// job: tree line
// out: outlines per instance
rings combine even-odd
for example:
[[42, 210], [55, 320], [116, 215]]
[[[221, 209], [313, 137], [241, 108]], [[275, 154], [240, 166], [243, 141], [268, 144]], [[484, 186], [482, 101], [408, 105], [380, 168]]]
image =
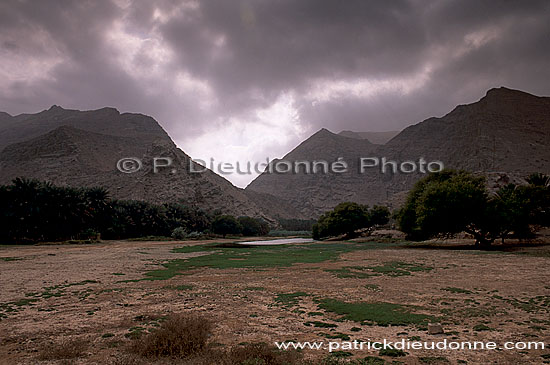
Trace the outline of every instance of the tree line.
[[[63, 187], [32, 179], [16, 178], [11, 184], [0, 186], [0, 240], [4, 243], [31, 243], [43, 241], [60, 241], [74, 239], [88, 239], [92, 238], [119, 239], [153, 236], [173, 236], [179, 239], [196, 236], [203, 233], [228, 234], [240, 234], [248, 236], [264, 235], [269, 232], [269, 225], [264, 221], [256, 218], [224, 216], [217, 212], [212, 213], [180, 203], [154, 204], [142, 201], [111, 199], [107, 190], [100, 187], [85, 188]], [[236, 226], [227, 231], [227, 226], [222, 223], [228, 220], [237, 222]]]
[[[63, 187], [31, 179], [17, 178], [9, 185], [0, 186], [0, 239], [2, 243], [28, 243], [92, 238], [119, 239], [153, 236], [171, 236], [177, 239], [194, 238], [206, 234], [257, 236], [268, 235], [270, 227], [267, 222], [257, 218], [223, 215], [219, 212], [209, 212], [177, 202], [161, 204], [154, 204], [142, 201], [111, 199], [107, 190], [99, 187], [85, 188]], [[475, 239], [477, 246], [487, 246], [498, 239], [504, 240], [509, 237], [520, 238], [531, 238], [540, 227], [550, 227], [550, 177], [539, 173], [530, 175], [524, 184], [508, 184], [495, 191], [489, 191], [485, 178], [465, 171], [444, 170], [429, 175], [417, 182], [409, 194], [403, 207], [394, 213], [393, 217], [402, 231], [412, 240], [423, 240], [435, 237], [447, 237], [460, 232], [470, 233]], [[310, 220], [281, 220], [281, 226], [294, 230], [298, 229], [311, 230], [314, 239], [340, 236], [350, 238], [358, 234], [360, 230], [388, 224], [391, 214], [387, 207], [379, 206], [371, 207], [351, 202], [344, 202], [322, 215], [317, 222]]]
[[[408, 195], [404, 206], [392, 214], [401, 231], [407, 234], [407, 239], [420, 241], [436, 237], [449, 237], [457, 233], [466, 232], [474, 238], [477, 247], [488, 246], [499, 238], [503, 243], [506, 238], [528, 239], [533, 237], [539, 228], [550, 226], [550, 176], [536, 172], [525, 179], [525, 184], [508, 184], [495, 191], [488, 190], [486, 178], [464, 171], [444, 170], [429, 175], [418, 181]], [[346, 202], [338, 205], [332, 210], [323, 214], [312, 228], [313, 238], [318, 239], [342, 236], [347, 239], [357, 235], [363, 230], [388, 223], [391, 214], [386, 207], [378, 206], [371, 207], [351, 202]]]

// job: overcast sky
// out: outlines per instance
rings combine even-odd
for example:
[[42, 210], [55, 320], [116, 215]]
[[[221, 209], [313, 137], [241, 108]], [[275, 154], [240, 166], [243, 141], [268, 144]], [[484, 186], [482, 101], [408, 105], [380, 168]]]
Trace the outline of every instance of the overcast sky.
[[[122, 111], [137, 112], [153, 116], [185, 152], [195, 158], [229, 162], [281, 157], [318, 129], [366, 131], [398, 130], [432, 116], [441, 116], [456, 106], [478, 100], [492, 87], [507, 86], [540, 95], [550, 95], [550, 1], [368, 1], [280, 0], [146, 1], [115, 0], [109, 1], [29, 1], [1, 0], [0, 5], [0, 110], [13, 114], [40, 111], [56, 104], [66, 108], [89, 109], [112, 106]], [[254, 176], [225, 176], [238, 186], [245, 186]]]

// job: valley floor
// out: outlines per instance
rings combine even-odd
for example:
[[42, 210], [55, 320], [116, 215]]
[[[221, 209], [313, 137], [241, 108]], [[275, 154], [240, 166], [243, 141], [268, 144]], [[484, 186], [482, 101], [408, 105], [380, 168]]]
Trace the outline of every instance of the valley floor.
[[[50, 346], [80, 339], [86, 348], [74, 363], [138, 364], [141, 360], [126, 351], [132, 339], [151, 331], [170, 313], [199, 312], [212, 319], [215, 325], [211, 341], [223, 347], [255, 342], [310, 341], [397, 341], [402, 339], [425, 341], [495, 341], [499, 346], [508, 341], [545, 342], [546, 350], [472, 350], [468, 351], [406, 350], [405, 356], [392, 357], [373, 351], [345, 350], [335, 354], [349, 358], [374, 356], [387, 361], [407, 364], [468, 363], [521, 364], [550, 362], [550, 245], [540, 245], [509, 250], [479, 251], [457, 247], [450, 249], [427, 247], [419, 248], [405, 243], [335, 242], [252, 248], [217, 247], [211, 242], [146, 242], [112, 241], [98, 244], [80, 245], [0, 246], [0, 358], [2, 363], [56, 363], [39, 360], [42, 352]], [[429, 335], [427, 329], [428, 322], [440, 322], [446, 334]], [[330, 354], [323, 350], [304, 350], [305, 357], [315, 359], [325, 358]]]

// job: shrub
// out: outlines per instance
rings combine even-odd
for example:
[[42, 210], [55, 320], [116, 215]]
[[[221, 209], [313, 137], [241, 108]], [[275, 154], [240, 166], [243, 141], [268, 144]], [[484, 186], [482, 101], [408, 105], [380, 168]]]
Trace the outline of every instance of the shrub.
[[178, 227], [174, 229], [171, 234], [171, 237], [175, 239], [184, 239], [188, 237], [188, 232], [182, 227]]
[[52, 344], [44, 345], [39, 352], [38, 359], [41, 360], [55, 360], [72, 359], [80, 357], [84, 354], [88, 347], [88, 342], [80, 339], [74, 340], [65, 340], [61, 342], [56, 344]]
[[194, 232], [190, 232], [187, 236], [188, 239], [198, 239], [203, 237], [203, 234], [200, 232], [192, 231]]
[[212, 326], [210, 321], [205, 318], [192, 314], [180, 315], [172, 315], [165, 320], [157, 330], [134, 341], [131, 347], [132, 351], [142, 356], [147, 357], [167, 356], [179, 358], [184, 358], [198, 353], [204, 349], [211, 333]]
[[[262, 343], [256, 343], [234, 346], [228, 349], [222, 349], [213, 344], [208, 344], [208, 338], [211, 333], [212, 323], [203, 317], [193, 314], [183, 315], [171, 315], [161, 325], [159, 329], [147, 335], [133, 340], [127, 349], [133, 354], [145, 357], [171, 357], [170, 362], [173, 363], [176, 358], [184, 359], [185, 364], [202, 365], [208, 365], [212, 364], [227, 365], [241, 364], [246, 365], [276, 365], [301, 364], [302, 355], [294, 350], [281, 351], [275, 347]], [[131, 358], [132, 363], [141, 363], [139, 358]]]
[[351, 202], [344, 202], [336, 206], [333, 210], [326, 213], [321, 216], [316, 224], [312, 225], [312, 235], [314, 239], [321, 239], [325, 237], [343, 235], [349, 237], [353, 237], [356, 230], [363, 228], [368, 228], [374, 225], [381, 225], [386, 224], [389, 220], [390, 213], [387, 207], [375, 206], [369, 210], [368, 206], [358, 204]]
[[406, 356], [408, 353], [402, 350], [398, 349], [388, 348], [383, 349], [379, 350], [379, 355], [382, 356], [395, 357], [399, 357]]
[[332, 211], [330, 211], [324, 214], [319, 218], [318, 223], [313, 226], [313, 238], [318, 239], [323, 237], [340, 235], [344, 234], [348, 236], [351, 236], [355, 230], [369, 226], [368, 207], [352, 202], [339, 203]]

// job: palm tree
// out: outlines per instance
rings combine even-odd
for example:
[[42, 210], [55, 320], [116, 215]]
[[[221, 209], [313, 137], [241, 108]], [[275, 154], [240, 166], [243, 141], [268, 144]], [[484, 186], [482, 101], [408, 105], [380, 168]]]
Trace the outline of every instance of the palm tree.
[[550, 187], [550, 176], [540, 173], [533, 173], [525, 180], [531, 185], [539, 187]]

